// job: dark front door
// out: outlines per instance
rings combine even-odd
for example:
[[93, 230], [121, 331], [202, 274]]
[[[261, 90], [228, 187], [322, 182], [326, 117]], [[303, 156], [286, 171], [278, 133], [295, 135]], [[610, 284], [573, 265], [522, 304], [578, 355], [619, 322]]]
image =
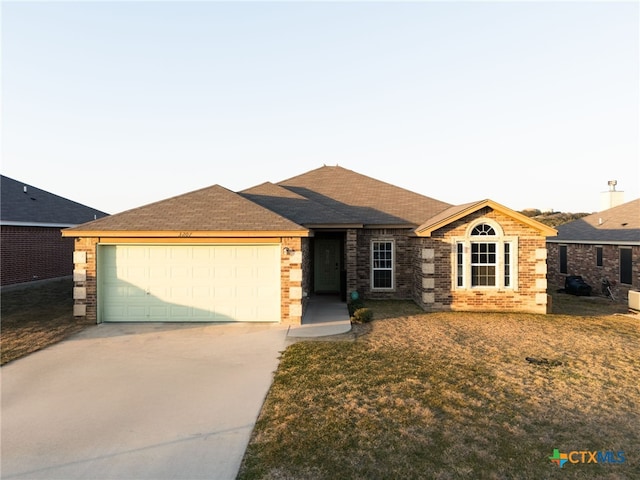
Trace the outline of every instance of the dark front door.
[[340, 289], [341, 240], [338, 238], [316, 238], [314, 243], [315, 247], [314, 260], [314, 290], [319, 293], [324, 292], [333, 292], [338, 293]]

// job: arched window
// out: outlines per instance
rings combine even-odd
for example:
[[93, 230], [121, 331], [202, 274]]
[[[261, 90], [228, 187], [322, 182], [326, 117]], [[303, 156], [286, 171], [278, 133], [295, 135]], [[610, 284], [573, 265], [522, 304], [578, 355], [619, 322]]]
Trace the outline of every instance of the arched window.
[[491, 225], [485, 223], [481, 223], [473, 228], [470, 235], [474, 236], [479, 235], [493, 236], [497, 235], [494, 229]]
[[456, 247], [455, 258], [457, 275], [455, 284], [455, 288], [485, 288], [508, 289], [515, 288], [516, 263], [515, 258], [516, 238], [504, 237], [501, 226], [492, 221], [485, 220], [470, 226], [465, 237], [456, 239]]

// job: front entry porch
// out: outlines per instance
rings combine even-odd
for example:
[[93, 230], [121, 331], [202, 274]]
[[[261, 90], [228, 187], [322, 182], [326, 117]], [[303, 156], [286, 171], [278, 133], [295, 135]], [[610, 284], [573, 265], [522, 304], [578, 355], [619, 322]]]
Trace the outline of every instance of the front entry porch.
[[351, 331], [351, 324], [347, 306], [345, 302], [341, 300], [339, 295], [312, 295], [309, 298], [302, 320], [302, 325], [290, 326], [288, 333], [288, 337], [298, 338], [313, 337], [318, 337], [342, 334]]

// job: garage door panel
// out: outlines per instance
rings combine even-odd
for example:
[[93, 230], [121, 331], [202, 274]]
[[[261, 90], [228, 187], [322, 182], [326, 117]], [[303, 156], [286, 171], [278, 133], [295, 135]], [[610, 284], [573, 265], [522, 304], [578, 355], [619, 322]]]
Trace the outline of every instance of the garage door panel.
[[168, 305], [155, 305], [149, 307], [149, 316], [152, 321], [165, 321], [170, 318], [170, 309]]
[[175, 281], [191, 279], [193, 273], [191, 268], [186, 267], [170, 267], [170, 278]]
[[165, 281], [170, 278], [171, 278], [170, 273], [170, 269], [166, 267], [151, 267], [148, 271], [150, 281], [160, 282]]
[[143, 319], [147, 316], [147, 307], [139, 305], [127, 304], [129, 305], [124, 305], [124, 314], [128, 317]]
[[192, 279], [203, 279], [208, 280], [211, 276], [212, 275], [211, 268], [207, 267], [195, 266], [197, 267], [193, 267], [192, 272]]
[[190, 310], [189, 315], [195, 321], [213, 321], [213, 313], [208, 309], [194, 308]]
[[102, 321], [280, 321], [280, 247], [276, 245], [192, 245], [170, 246], [148, 245], [109, 245], [100, 247], [99, 254], [100, 269], [99, 274], [100, 291], [99, 302]]

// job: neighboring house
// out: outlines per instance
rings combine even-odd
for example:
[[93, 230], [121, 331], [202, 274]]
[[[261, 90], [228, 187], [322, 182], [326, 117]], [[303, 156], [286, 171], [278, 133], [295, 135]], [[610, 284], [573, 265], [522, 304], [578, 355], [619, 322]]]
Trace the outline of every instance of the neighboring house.
[[4, 176], [0, 176], [1, 205], [0, 222], [1, 236], [0, 240], [1, 282], [2, 286], [72, 275], [74, 243], [72, 238], [63, 238], [60, 232], [61, 228], [70, 227], [98, 218], [106, 216], [104, 212], [91, 208]]
[[611, 283], [615, 283], [622, 298], [626, 298], [629, 290], [640, 290], [640, 198], [556, 227], [559, 235], [547, 239], [548, 257], [548, 276], [550, 287], [563, 288], [565, 279], [569, 275], [579, 275], [594, 288], [594, 293], [601, 294], [601, 283], [603, 278], [607, 278]]
[[340, 167], [325, 166], [275, 184], [265, 183], [237, 193], [215, 185], [62, 231], [65, 237], [76, 237], [75, 314], [99, 321], [264, 321], [300, 324], [308, 295], [328, 293], [350, 296], [354, 292], [368, 299], [412, 299], [427, 311], [454, 310], [497, 310], [545, 313], [547, 309], [545, 239], [556, 231], [488, 199], [456, 207]]

